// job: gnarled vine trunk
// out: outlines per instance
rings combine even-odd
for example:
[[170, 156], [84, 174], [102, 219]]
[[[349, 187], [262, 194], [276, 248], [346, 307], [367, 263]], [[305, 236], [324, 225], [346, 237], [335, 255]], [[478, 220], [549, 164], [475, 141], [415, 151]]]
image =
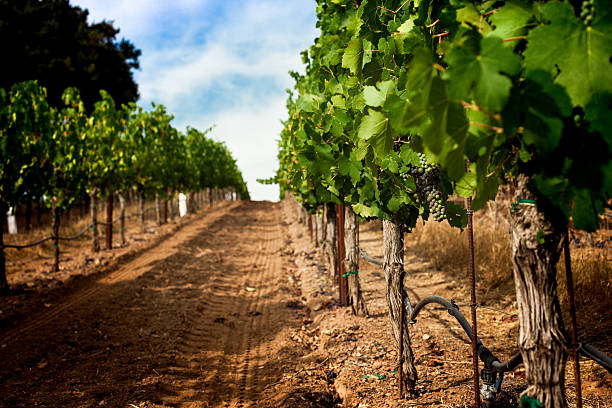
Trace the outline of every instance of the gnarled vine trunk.
[[338, 282], [338, 269], [337, 246], [336, 217], [335, 204], [331, 203], [325, 203], [326, 211], [324, 212], [325, 218], [323, 221], [325, 225], [324, 253], [327, 259], [327, 265], [329, 265], [329, 274], [333, 282]]
[[323, 243], [320, 239], [320, 234], [322, 230], [322, 218], [318, 215], [315, 213], [311, 215], [314, 232], [313, 233], [313, 238], [315, 246], [316, 247], [323, 245]]
[[556, 276], [556, 265], [561, 253], [564, 226], [555, 225], [547, 215], [536, 207], [528, 203], [519, 203], [519, 200], [535, 200], [533, 194], [527, 189], [528, 177], [520, 173], [516, 180], [514, 202], [520, 204], [515, 206], [511, 219], [512, 260], [519, 317], [519, 343], [525, 366], [525, 373], [528, 386], [525, 392], [528, 396], [541, 402], [545, 408], [553, 408], [566, 407], [564, 380], [567, 338], [563, 326], [557, 293]]
[[155, 202], [156, 220], [156, 224], [159, 226], [163, 225], [162, 224], [161, 204], [161, 201], [158, 194], [156, 194], [155, 197]]
[[141, 193], [140, 198], [140, 213], [141, 221], [142, 233], [146, 233], [145, 220], [145, 197], [144, 193]]
[[110, 250], [112, 247], [113, 225], [112, 223], [113, 219], [113, 194], [110, 192], [107, 198], [106, 209], [106, 249]]
[[[403, 374], [401, 388], [406, 389], [413, 395], [418, 377], [414, 362], [414, 358], [408, 328], [408, 313], [403, 313], [405, 295], [404, 282], [404, 243], [402, 227], [397, 221], [383, 220], [384, 270], [387, 288], [387, 298], [390, 318], [393, 335], [399, 350], [401, 350], [400, 356]], [[400, 327], [401, 319], [403, 327]]]
[[321, 245], [324, 249], [325, 243], [327, 239], [327, 228], [331, 227], [327, 224], [327, 216], [328, 206], [324, 204], [320, 215], [316, 215], [316, 219], [318, 220], [317, 229], [317, 246]]
[[348, 204], [345, 208], [345, 247], [346, 255], [344, 260], [348, 276], [348, 302], [351, 307], [354, 314], [361, 316], [368, 316], [368, 311], [360, 287], [360, 282], [358, 273], [359, 269], [359, 253], [357, 231], [358, 233], [358, 221], [357, 216]]
[[126, 244], [125, 229], [125, 221], [126, 203], [126, 199], [124, 195], [120, 193], [119, 192], [120, 208], [120, 233], [122, 246]]
[[99, 238], [99, 234], [97, 222], [97, 196], [98, 188], [94, 187], [91, 192], [90, 197], [91, 220], [92, 228], [92, 251], [96, 252], [100, 251]]

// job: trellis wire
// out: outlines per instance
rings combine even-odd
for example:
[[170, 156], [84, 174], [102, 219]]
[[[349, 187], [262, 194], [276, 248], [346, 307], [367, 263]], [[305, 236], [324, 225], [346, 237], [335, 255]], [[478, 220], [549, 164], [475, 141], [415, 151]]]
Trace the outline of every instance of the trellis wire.
[[[67, 241], [76, 239], [85, 234], [89, 229], [94, 227], [94, 224], [90, 224], [81, 231], [74, 235], [69, 237], [62, 237], [48, 236], [33, 242], [19, 245], [15, 244], [11, 244], [5, 245], [0, 246], [0, 250], [7, 249], [23, 249], [39, 245], [49, 240], [55, 239]], [[110, 225], [115, 223], [120, 220], [121, 220], [122, 216], [120, 216], [113, 220], [109, 223], [100, 221], [97, 221], [96, 224], [103, 225]], [[141, 216], [143, 213], [137, 213], [135, 214], [128, 215], [124, 218], [129, 218], [137, 216]], [[152, 207], [145, 210], [145, 213], [156, 208]]]

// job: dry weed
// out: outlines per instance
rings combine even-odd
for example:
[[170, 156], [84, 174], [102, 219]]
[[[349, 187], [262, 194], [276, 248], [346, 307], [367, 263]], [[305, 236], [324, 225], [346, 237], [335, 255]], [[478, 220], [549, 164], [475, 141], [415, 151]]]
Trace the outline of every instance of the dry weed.
[[[474, 238], [475, 264], [479, 297], [485, 296], [482, 300], [488, 299], [488, 295], [506, 294], [513, 289], [510, 243], [507, 223], [499, 214], [496, 221], [494, 213], [483, 211], [474, 214]], [[421, 258], [429, 261], [436, 268], [444, 271], [458, 279], [469, 279], [469, 252], [467, 230], [462, 231], [452, 227], [447, 223], [428, 222], [424, 224], [419, 222], [414, 231], [406, 235], [407, 251], [411, 251]]]
[[[577, 314], [579, 340], [593, 343], [608, 351], [612, 351], [612, 325], [608, 322], [612, 321], [612, 265], [610, 261], [608, 244], [601, 249], [601, 242], [607, 243], [609, 232], [604, 228], [590, 239], [594, 246], [584, 247], [584, 242], [578, 244], [583, 247], [572, 246], [571, 250]], [[490, 301], [500, 296], [514, 296], [509, 231], [509, 225], [505, 215], [490, 208], [474, 213], [474, 233], [475, 261], [479, 301]], [[461, 231], [445, 223], [429, 222], [425, 224], [419, 222], [413, 233], [406, 235], [407, 251], [412, 251], [420, 258], [430, 261], [434, 267], [444, 271], [458, 280], [464, 280], [467, 284], [469, 259], [467, 230]], [[558, 264], [558, 294], [566, 325], [569, 330], [569, 310], [564, 259], [562, 255]]]

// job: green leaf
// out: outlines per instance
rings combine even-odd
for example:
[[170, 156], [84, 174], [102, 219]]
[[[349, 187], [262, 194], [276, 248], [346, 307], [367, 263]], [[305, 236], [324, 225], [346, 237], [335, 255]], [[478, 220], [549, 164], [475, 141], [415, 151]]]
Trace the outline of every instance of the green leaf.
[[375, 216], [375, 215], [371, 208], [363, 204], [357, 203], [358, 204], [353, 204], [352, 207], [354, 212], [362, 217], [367, 218], [371, 218]]
[[358, 137], [363, 140], [367, 140], [372, 147], [376, 156], [381, 158], [391, 150], [393, 141], [391, 136], [389, 120], [383, 113], [375, 110], [369, 109], [368, 114], [364, 116], [359, 126]]
[[608, 93], [600, 93], [593, 96], [592, 100], [587, 105], [584, 118], [589, 124], [589, 129], [593, 132], [597, 132], [601, 133], [611, 150], [612, 148], [612, 94]]
[[408, 19], [400, 25], [397, 29], [398, 37], [402, 38], [402, 39], [406, 37], [412, 30], [414, 28], [414, 24], [413, 20], [409, 19]]
[[575, 226], [586, 231], [593, 232], [597, 230], [599, 222], [597, 207], [592, 196], [588, 190], [579, 190], [574, 196], [573, 200], [574, 204], [572, 212], [572, 219]]
[[603, 91], [612, 92], [612, 65], [610, 61], [612, 54], [612, 10], [605, 2], [597, 1], [595, 5], [595, 17], [591, 26], [587, 26], [575, 16], [571, 4], [563, 2], [549, 2], [542, 6], [541, 11], [543, 18], [551, 22], [532, 29], [527, 38], [527, 48], [524, 53], [526, 70], [528, 78], [531, 72], [541, 70], [549, 72], [556, 77], [555, 81], [565, 87], [574, 105], [585, 107], [595, 93]]
[[481, 32], [484, 34], [491, 32], [491, 28], [485, 19], [480, 14], [476, 8], [473, 4], [469, 4], [464, 7], [457, 10], [456, 15], [457, 21], [462, 23], [464, 25], [470, 25], [477, 28]]
[[508, 99], [512, 82], [507, 75], [514, 76], [520, 71], [520, 63], [519, 56], [513, 53], [511, 48], [504, 46], [502, 39], [492, 36], [480, 38], [479, 49], [473, 46], [471, 42], [467, 42], [452, 49], [447, 58], [449, 67], [444, 76], [448, 81], [448, 88], [451, 98], [457, 100], [469, 100], [473, 99], [481, 106], [490, 111], [500, 111]]
[[476, 196], [472, 203], [473, 210], [476, 211], [483, 207], [489, 201], [495, 199], [498, 189], [499, 185], [499, 180], [495, 175], [490, 177], [483, 177], [478, 183], [476, 192]]
[[475, 172], [471, 171], [464, 174], [464, 175], [455, 185], [455, 192], [460, 196], [466, 198], [471, 197], [477, 186], [477, 177]]
[[303, 111], [308, 112], [312, 112], [318, 109], [320, 100], [317, 96], [310, 94], [301, 95], [298, 99], [297, 104], [297, 109]]
[[366, 105], [373, 107], [381, 107], [384, 103], [388, 96], [388, 95], [392, 93], [395, 85], [393, 80], [390, 80], [379, 83], [377, 87], [372, 86], [368, 86], [364, 87], [363, 95], [365, 100]]
[[490, 17], [492, 24], [496, 27], [491, 34], [504, 39], [524, 35], [527, 31], [527, 24], [532, 18], [532, 3], [527, 1], [515, 1], [511, 2], [507, 2], [494, 13]]
[[346, 101], [343, 95], [333, 95], [331, 99], [332, 103], [334, 106], [335, 107], [343, 109], [346, 109]]
[[403, 163], [405, 164], [409, 164], [415, 166], [421, 166], [420, 160], [417, 152], [414, 152], [412, 149], [408, 144], [405, 144], [401, 146], [400, 151], [400, 157]]
[[353, 38], [349, 43], [345, 50], [344, 54], [342, 58], [342, 67], [347, 68], [356, 76], [360, 77], [362, 72], [364, 57], [363, 44], [362, 40], [358, 38]]

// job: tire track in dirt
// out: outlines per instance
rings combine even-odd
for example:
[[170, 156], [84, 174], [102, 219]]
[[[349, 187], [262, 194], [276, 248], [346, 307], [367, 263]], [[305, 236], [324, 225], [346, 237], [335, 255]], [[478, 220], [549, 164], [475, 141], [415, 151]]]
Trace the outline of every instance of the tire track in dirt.
[[180, 227], [173, 236], [183, 238], [178, 242], [174, 239], [163, 240], [146, 249], [138, 256], [124, 265], [120, 265], [104, 277], [96, 281], [89, 287], [76, 293], [64, 302], [48, 311], [42, 312], [21, 326], [8, 330], [0, 340], [3, 347], [7, 347], [25, 335], [30, 333], [43, 325], [48, 324], [65, 312], [75, 307], [103, 291], [110, 285], [123, 281], [135, 278], [143, 274], [148, 270], [148, 266], [157, 261], [162, 260], [178, 250], [182, 243], [193, 237], [200, 231], [206, 228], [238, 206], [238, 203], [232, 203], [227, 206], [214, 210], [205, 218], [193, 221]]
[[231, 395], [225, 403], [225, 407], [248, 407], [256, 395], [252, 385], [257, 377], [258, 361], [253, 354], [253, 344], [256, 337], [262, 340], [262, 334], [260, 328], [261, 322], [269, 317], [260, 311], [261, 305], [265, 300], [263, 291], [264, 283], [270, 280], [272, 271], [269, 267], [272, 258], [277, 251], [276, 242], [280, 233], [278, 225], [274, 225], [273, 219], [264, 223], [260, 220], [259, 225], [265, 227], [264, 238], [261, 243], [258, 253], [262, 255], [264, 259], [259, 259], [254, 264], [255, 280], [253, 284], [254, 292], [248, 292], [247, 297], [245, 321], [238, 331], [238, 335], [241, 344], [234, 344], [237, 349], [234, 364], [234, 383], [239, 384], [239, 389]]
[[270, 347], [265, 335], [275, 317], [271, 315], [270, 298], [273, 293], [275, 278], [282, 272], [279, 254], [282, 243], [282, 228], [269, 206], [256, 205], [263, 208], [253, 211], [237, 212], [236, 216], [240, 216], [244, 223], [238, 226], [231, 225], [221, 231], [214, 231], [215, 244], [226, 248], [223, 255], [232, 261], [214, 270], [202, 292], [201, 313], [191, 317], [189, 324], [190, 328], [184, 331], [177, 349], [180, 355], [176, 361], [188, 360], [188, 367], [178, 366], [169, 367], [162, 375], [169, 383], [179, 374], [191, 378], [174, 387], [175, 394], [163, 398], [164, 403], [171, 406], [189, 406], [197, 400], [207, 406], [244, 408], [252, 406], [263, 386], [259, 378], [260, 371], [270, 353]]
[[[281, 205], [269, 203], [242, 202], [211, 214], [206, 221], [194, 221], [178, 230], [175, 236], [151, 248], [91, 285], [73, 293], [53, 310], [42, 311], [17, 333], [12, 345], [1, 350], [8, 358], [11, 352], [19, 357], [0, 371], [0, 387], [6, 395], [5, 405], [0, 398], [0, 406], [57, 406], [58, 401], [71, 406], [132, 406], [142, 408], [180, 407], [185, 408], [247, 408], [256, 406], [265, 387], [278, 381], [283, 372], [293, 368], [293, 341], [289, 336], [293, 328], [300, 327], [305, 312], [285, 307], [289, 300], [295, 301], [298, 291], [284, 270], [294, 268], [286, 254], [286, 224], [281, 224]], [[114, 286], [100, 282], [120, 282]]]

